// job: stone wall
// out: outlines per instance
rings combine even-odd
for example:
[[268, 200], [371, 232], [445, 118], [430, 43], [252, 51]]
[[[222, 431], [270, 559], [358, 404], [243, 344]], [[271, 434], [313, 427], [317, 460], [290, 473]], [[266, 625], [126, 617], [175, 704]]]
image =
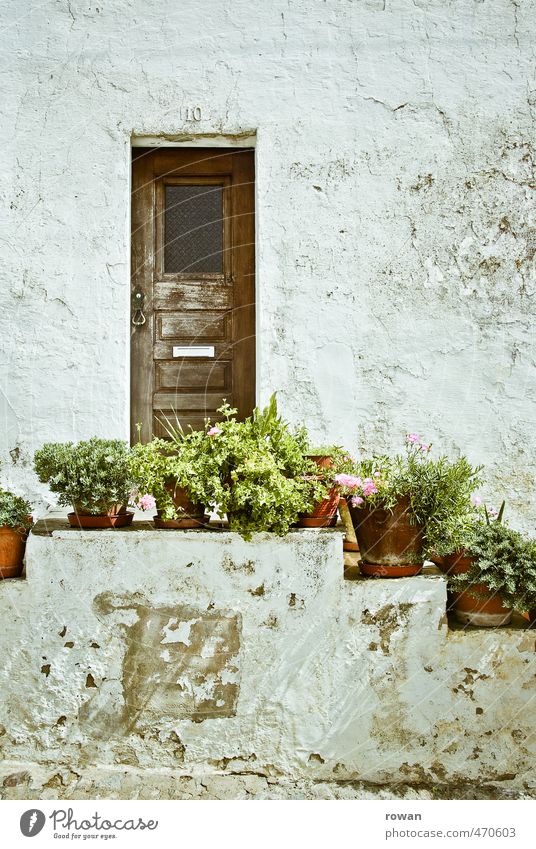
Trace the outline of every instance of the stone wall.
[[134, 137], [230, 144], [247, 134], [255, 136], [257, 169], [258, 388], [260, 402], [279, 388], [282, 411], [293, 420], [305, 419], [315, 439], [337, 441], [362, 450], [399, 448], [404, 431], [417, 430], [453, 456], [461, 450], [489, 466], [490, 487], [506, 497], [520, 525], [533, 526], [536, 445], [534, 323], [536, 234], [534, 124], [536, 101], [533, 25], [536, 0], [279, 0], [208, 0], [200, 14], [198, 0], [185, 0], [171, 9], [168, 0], [47, 0], [8, 0], [0, 10], [0, 54], [5, 80], [1, 112], [0, 202], [2, 206], [0, 343], [2, 423], [0, 443], [4, 480], [42, 496], [28, 465], [33, 449], [46, 440], [128, 435], [130, 146]]
[[4, 796], [107, 795], [203, 796], [263, 794], [269, 797], [340, 797], [370, 793], [457, 794], [470, 784], [478, 794], [532, 794], [536, 785], [534, 726], [536, 715], [535, 631], [521, 628], [451, 630], [447, 625], [445, 579], [430, 566], [420, 577], [394, 580], [343, 580], [341, 532], [296, 530], [283, 539], [264, 533], [247, 542], [230, 532], [162, 532], [141, 521], [122, 531], [74, 531], [60, 518], [39, 523], [28, 540], [26, 580], [0, 582], [0, 610], [2, 615], [0, 701], [1, 792]]

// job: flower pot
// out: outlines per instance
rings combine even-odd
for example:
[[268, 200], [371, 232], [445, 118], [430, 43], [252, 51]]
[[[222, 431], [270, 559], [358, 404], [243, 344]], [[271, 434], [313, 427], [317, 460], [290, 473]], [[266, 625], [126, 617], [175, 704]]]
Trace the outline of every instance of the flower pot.
[[463, 550], [463, 549], [442, 557], [442, 563], [437, 563], [438, 566], [444, 574], [455, 576], [469, 571], [474, 561], [474, 559]]
[[80, 514], [76, 512], [69, 513], [67, 517], [70, 525], [73, 527], [81, 529], [108, 528], [114, 528], [123, 527], [131, 524], [135, 513], [125, 510], [123, 512], [114, 514], [111, 513], [92, 515], [85, 513]]
[[68, 514], [71, 515], [76, 515], [80, 517], [89, 516], [115, 516], [126, 513], [128, 508], [123, 504], [115, 503], [110, 505], [107, 509], [98, 513], [93, 512], [76, 504], [73, 505], [74, 510], [74, 514]]
[[329, 492], [326, 498], [316, 504], [310, 513], [299, 514], [298, 526], [303, 527], [331, 527], [335, 525], [337, 521], [337, 510], [340, 498], [337, 488], [333, 487]]
[[192, 501], [186, 489], [177, 485], [175, 480], [170, 479], [166, 483], [165, 488], [172, 498], [177, 516], [172, 520], [164, 520], [160, 518], [160, 514], [157, 507], [157, 515], [154, 519], [156, 527], [171, 527], [184, 529], [200, 527], [205, 523], [206, 519], [204, 506]]
[[312, 455], [307, 455], [307, 458], [312, 461], [321, 469], [325, 469], [332, 468], [334, 464], [333, 458], [329, 455]]
[[[496, 627], [507, 624], [511, 621], [512, 610], [504, 606], [499, 596], [490, 594], [488, 598], [476, 597], [469, 589], [454, 595], [454, 610], [456, 618], [460, 623], [484, 627]], [[484, 584], [474, 584], [472, 590], [481, 593], [489, 593], [488, 587]]]
[[366, 506], [360, 507], [353, 507], [350, 502], [349, 507], [362, 559], [360, 566], [361, 572], [366, 576], [391, 577], [409, 577], [417, 574], [422, 570], [423, 560], [422, 550], [423, 544], [423, 530], [422, 526], [411, 523], [409, 513], [409, 498], [404, 498], [391, 510]]
[[338, 510], [345, 529], [345, 535], [343, 541], [343, 550], [348, 551], [359, 552], [359, 547], [357, 541], [347, 499], [341, 496], [339, 503]]
[[6, 526], [0, 526], [0, 579], [20, 577], [23, 569], [23, 562], [26, 542], [29, 531], [26, 527], [13, 528]]

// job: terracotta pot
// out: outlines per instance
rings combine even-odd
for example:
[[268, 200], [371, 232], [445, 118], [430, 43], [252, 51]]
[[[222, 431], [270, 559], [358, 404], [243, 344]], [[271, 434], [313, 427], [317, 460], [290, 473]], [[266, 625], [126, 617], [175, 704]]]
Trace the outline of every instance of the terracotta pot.
[[334, 517], [308, 517], [306, 516], [300, 517], [298, 522], [294, 527], [314, 528], [335, 527], [337, 522], [336, 514]]
[[326, 498], [316, 504], [311, 512], [299, 515], [298, 526], [305, 527], [330, 527], [335, 525], [337, 521], [337, 510], [340, 497], [337, 488], [333, 487], [329, 492]]
[[82, 517], [87, 516], [115, 516], [126, 513], [128, 508], [123, 504], [116, 503], [109, 506], [107, 510], [97, 514], [93, 513], [77, 504], [73, 505], [75, 515]]
[[26, 527], [13, 528], [6, 526], [0, 526], [0, 579], [13, 578], [18, 577], [22, 574], [23, 568], [23, 562], [26, 543], [29, 531]]
[[333, 458], [328, 455], [314, 455], [310, 454], [312, 455], [307, 455], [307, 458], [312, 461], [321, 469], [325, 469], [332, 468], [334, 464]]
[[[490, 594], [489, 598], [479, 598], [467, 590], [454, 595], [454, 610], [456, 618], [460, 623], [484, 627], [496, 627], [507, 624], [511, 621], [512, 610], [504, 606], [499, 596]], [[488, 587], [484, 584], [476, 584], [471, 588], [478, 592], [489, 593]]]
[[529, 624], [530, 628], [536, 628], [536, 608], [532, 608], [528, 611], [526, 619], [527, 617]]
[[349, 506], [362, 560], [360, 567], [363, 574], [384, 577], [404, 577], [416, 575], [421, 571], [423, 563], [422, 546], [423, 528], [419, 525], [411, 524], [409, 514], [409, 498], [401, 500], [391, 511], [382, 508], [358, 507]]
[[466, 553], [466, 551], [463, 549], [448, 555], [447, 555], [442, 558], [442, 564], [437, 563], [438, 567], [446, 574], [455, 576], [469, 571], [475, 559]]
[[69, 513], [67, 517], [70, 525], [80, 529], [103, 528], [114, 528], [123, 527], [131, 524], [135, 513], [125, 510], [123, 513], [111, 514], [110, 513], [97, 515], [80, 514], [75, 512]]
[[178, 486], [175, 480], [169, 480], [165, 486], [166, 489], [171, 496], [178, 515], [175, 521], [179, 521], [183, 519], [192, 519], [197, 521], [204, 520], [205, 516], [205, 511], [204, 506], [192, 501], [187, 491], [182, 487]]
[[164, 520], [157, 514], [154, 518], [154, 524], [157, 529], [180, 529], [184, 530], [195, 529], [202, 529], [209, 521], [210, 516], [204, 515], [199, 518], [187, 517], [171, 520]]

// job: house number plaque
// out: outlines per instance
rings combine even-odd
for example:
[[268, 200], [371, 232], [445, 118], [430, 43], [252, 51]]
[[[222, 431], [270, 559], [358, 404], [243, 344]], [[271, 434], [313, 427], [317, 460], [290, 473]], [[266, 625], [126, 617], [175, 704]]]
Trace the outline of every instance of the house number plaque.
[[182, 121], [193, 122], [198, 122], [202, 120], [202, 108], [198, 105], [191, 106], [181, 107], [180, 113]]

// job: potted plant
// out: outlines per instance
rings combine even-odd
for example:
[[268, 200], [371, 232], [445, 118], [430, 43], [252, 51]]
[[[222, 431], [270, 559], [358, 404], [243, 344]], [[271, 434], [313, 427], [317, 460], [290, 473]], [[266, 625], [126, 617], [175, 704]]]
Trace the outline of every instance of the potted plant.
[[514, 609], [522, 612], [533, 607], [536, 602], [536, 543], [501, 522], [504, 503], [499, 514], [485, 510], [466, 537], [464, 547], [448, 558], [449, 589], [454, 592], [453, 605], [456, 618], [462, 623], [487, 627], [496, 627], [509, 623]]
[[33, 522], [30, 504], [22, 498], [4, 489], [0, 489], [0, 579], [19, 577], [22, 572], [25, 547], [29, 530]]
[[464, 456], [453, 462], [444, 456], [432, 461], [429, 455], [431, 446], [421, 440], [417, 434], [408, 434], [406, 438], [406, 454], [393, 457], [377, 455], [357, 463], [354, 472], [356, 479], [349, 505], [362, 559], [360, 567], [363, 574], [381, 577], [403, 577], [420, 573], [426, 555], [436, 551], [441, 555], [446, 539], [451, 547], [453, 532], [469, 523], [474, 510], [469, 496], [479, 484], [480, 468], [473, 468]]
[[201, 449], [205, 433], [195, 432], [185, 435], [175, 431], [173, 442], [156, 438], [146, 444], [137, 443], [131, 450], [131, 464], [132, 478], [138, 490], [137, 506], [144, 510], [156, 506], [157, 514], [153, 520], [157, 528], [178, 529], [198, 529], [203, 527], [208, 520], [204, 508], [218, 497], [219, 478], [217, 464], [208, 462]]
[[47, 443], [34, 454], [34, 468], [40, 480], [48, 485], [53, 492], [58, 494], [59, 505], [73, 505], [73, 512], [68, 514], [69, 523], [74, 527], [87, 528], [100, 528], [119, 527], [131, 524], [134, 513], [126, 510], [132, 488], [130, 461], [130, 449], [124, 441], [94, 438], [77, 443]]
[[[263, 410], [258, 408], [244, 421], [236, 421], [236, 410], [225, 404], [218, 410], [222, 419], [215, 425], [207, 421], [205, 431], [191, 441], [196, 459], [211, 482], [207, 492], [221, 515], [226, 512], [230, 527], [248, 540], [254, 532], [269, 531], [283, 536], [297, 522], [299, 513], [308, 512], [325, 488], [320, 482], [307, 480], [306, 476], [316, 467], [304, 457], [308, 435], [303, 427], [293, 428], [278, 416], [275, 394]], [[207, 470], [217, 469], [217, 484]]]
[[327, 527], [334, 526], [337, 521], [337, 512], [340, 500], [340, 491], [335, 482], [335, 476], [343, 460], [347, 456], [345, 451], [339, 446], [332, 445], [307, 448], [306, 459], [314, 464], [314, 468], [307, 476], [307, 480], [319, 482], [324, 485], [320, 498], [314, 503], [312, 508], [309, 512], [300, 514], [298, 524], [303, 527]]

